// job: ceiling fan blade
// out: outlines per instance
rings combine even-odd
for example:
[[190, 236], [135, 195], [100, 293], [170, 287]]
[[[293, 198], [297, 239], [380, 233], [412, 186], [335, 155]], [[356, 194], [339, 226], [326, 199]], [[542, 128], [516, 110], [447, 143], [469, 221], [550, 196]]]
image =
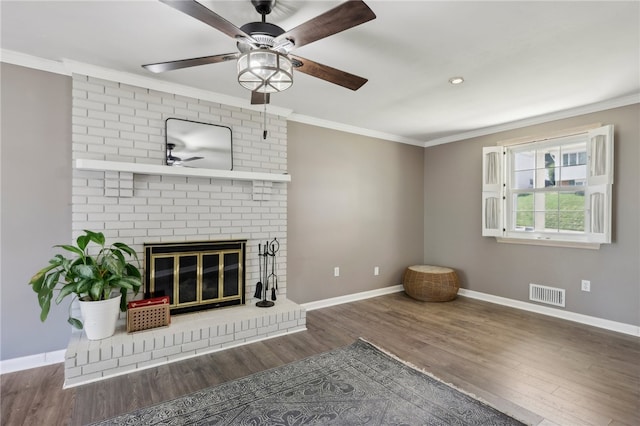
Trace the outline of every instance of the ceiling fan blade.
[[300, 57], [299, 56], [289, 55], [293, 60], [293, 63], [296, 70], [311, 76], [316, 77], [321, 79], [352, 90], [357, 90], [365, 84], [369, 80], [362, 77], [352, 74]]
[[275, 44], [288, 40], [292, 41], [297, 48], [337, 33], [351, 28], [376, 18], [374, 12], [361, 0], [350, 0], [282, 34], [275, 38]]
[[174, 70], [196, 66], [217, 63], [237, 59], [240, 53], [228, 53], [224, 54], [179, 60], [173, 61], [142, 65], [142, 67], [152, 72], [157, 73]]
[[256, 44], [256, 41], [249, 35], [233, 24], [211, 10], [194, 0], [160, 0], [161, 2], [198, 20], [222, 32], [232, 38], [237, 39], [245, 39], [252, 44]]
[[270, 93], [264, 93], [253, 91], [251, 93], [251, 104], [258, 104], [260, 105], [265, 104], [269, 104], [270, 102]]
[[193, 157], [188, 158], [180, 161], [184, 162], [187, 162], [197, 160], [204, 159], [204, 157], [198, 156], [195, 156]]

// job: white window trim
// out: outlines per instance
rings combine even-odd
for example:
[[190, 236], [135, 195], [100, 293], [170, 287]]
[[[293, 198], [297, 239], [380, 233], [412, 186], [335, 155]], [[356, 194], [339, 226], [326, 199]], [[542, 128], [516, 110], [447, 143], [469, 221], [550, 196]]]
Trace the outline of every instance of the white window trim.
[[[547, 134], [543, 136], [532, 137], [532, 136], [498, 142], [496, 146], [483, 148], [482, 175], [482, 235], [495, 237], [498, 242], [503, 243], [576, 248], [599, 249], [601, 244], [611, 242], [611, 201], [613, 178], [613, 125], [603, 126], [598, 123]], [[568, 233], [551, 234], [543, 233], [535, 233], [525, 234], [507, 229], [506, 215], [509, 211], [506, 200], [508, 179], [507, 151], [508, 147], [570, 136], [587, 133], [588, 179], [589, 184], [585, 186], [585, 232], [575, 236]], [[604, 135], [606, 149], [599, 164], [602, 169], [599, 176], [593, 176], [594, 152], [592, 139], [597, 135]], [[596, 223], [592, 217], [591, 200], [602, 200], [603, 208], [598, 225], [602, 232], [596, 233], [592, 232], [592, 226]], [[496, 154], [500, 154], [499, 166], [495, 165]]]

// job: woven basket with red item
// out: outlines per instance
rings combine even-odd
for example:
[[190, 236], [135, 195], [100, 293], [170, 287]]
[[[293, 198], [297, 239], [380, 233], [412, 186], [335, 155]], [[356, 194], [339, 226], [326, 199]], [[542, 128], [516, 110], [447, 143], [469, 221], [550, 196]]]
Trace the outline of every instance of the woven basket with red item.
[[133, 301], [128, 303], [127, 316], [127, 333], [145, 330], [153, 328], [168, 326], [170, 323], [170, 301], [169, 296], [158, 297]]

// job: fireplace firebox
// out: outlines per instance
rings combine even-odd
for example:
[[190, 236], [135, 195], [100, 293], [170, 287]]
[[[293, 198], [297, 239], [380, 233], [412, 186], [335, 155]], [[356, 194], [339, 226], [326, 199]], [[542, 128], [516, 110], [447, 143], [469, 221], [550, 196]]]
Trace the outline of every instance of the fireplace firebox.
[[144, 244], [145, 283], [144, 290], [145, 297], [170, 296], [170, 314], [177, 314], [241, 304], [245, 304], [245, 260], [246, 240], [230, 240], [228, 241], [192, 242]]

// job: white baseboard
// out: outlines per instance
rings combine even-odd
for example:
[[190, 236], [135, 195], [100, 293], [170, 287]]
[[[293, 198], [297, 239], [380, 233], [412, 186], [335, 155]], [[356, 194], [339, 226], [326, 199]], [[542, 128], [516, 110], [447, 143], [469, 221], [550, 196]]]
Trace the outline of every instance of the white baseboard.
[[554, 317], [584, 324], [630, 335], [640, 337], [640, 326], [636, 326], [628, 324], [604, 319], [558, 309], [546, 307], [531, 303], [519, 301], [466, 289], [460, 288], [458, 294], [462, 296], [485, 301], [515, 308]]
[[403, 287], [401, 284], [393, 286], [347, 295], [300, 304], [308, 311], [333, 306], [356, 301], [371, 298], [396, 292], [403, 291]]
[[[492, 295], [471, 290], [460, 288], [458, 294], [462, 296], [489, 302], [571, 321], [634, 336], [640, 337], [640, 326], [623, 323], [552, 308]], [[0, 361], [0, 374], [8, 373], [63, 362], [66, 350], [57, 351]], [[396, 285], [388, 287], [301, 304], [307, 311], [338, 305], [402, 291], [404, 290], [402, 285]]]
[[[462, 296], [485, 301], [558, 318], [580, 323], [629, 335], [640, 337], [640, 326], [636, 326], [581, 314], [547, 307], [488, 294], [471, 290], [460, 288], [458, 294]], [[375, 297], [405, 290], [401, 284], [393, 286], [359, 293], [310, 302], [301, 305], [308, 311]]]
[[29, 369], [64, 362], [66, 349], [50, 352], [16, 358], [0, 361], [0, 374], [2, 374]]

